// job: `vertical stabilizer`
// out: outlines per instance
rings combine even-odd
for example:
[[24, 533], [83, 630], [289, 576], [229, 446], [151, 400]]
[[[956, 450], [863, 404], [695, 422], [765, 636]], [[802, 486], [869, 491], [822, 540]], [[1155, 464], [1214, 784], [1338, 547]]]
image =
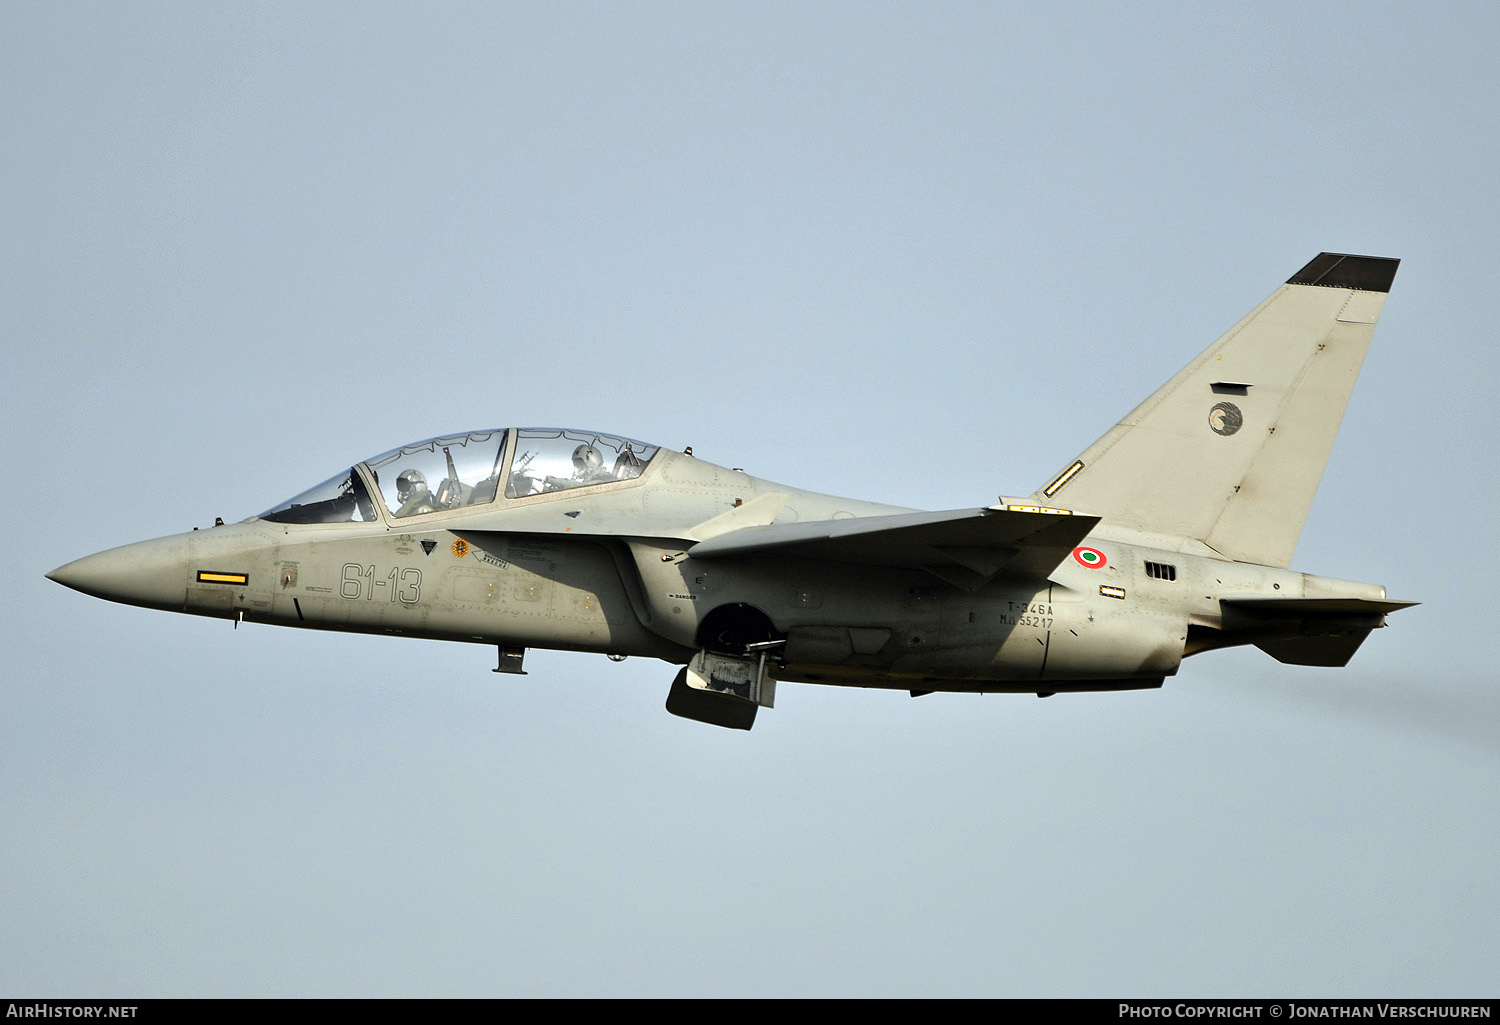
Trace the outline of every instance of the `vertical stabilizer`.
[[1325, 253], [1319, 255], [1035, 494], [1038, 500], [1101, 516], [1108, 522], [1201, 540], [1231, 559], [1283, 567], [1289, 564], [1399, 261], [1395, 259]]

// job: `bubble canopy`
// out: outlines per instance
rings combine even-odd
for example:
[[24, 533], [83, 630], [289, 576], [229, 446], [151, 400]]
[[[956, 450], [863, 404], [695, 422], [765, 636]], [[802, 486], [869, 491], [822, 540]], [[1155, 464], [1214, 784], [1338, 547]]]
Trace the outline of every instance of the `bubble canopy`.
[[282, 523], [376, 522], [381, 518], [380, 505], [388, 518], [397, 519], [492, 504], [500, 496], [508, 500], [632, 480], [639, 477], [660, 447], [595, 431], [561, 428], [496, 429], [437, 437], [404, 445], [369, 459], [264, 512], [257, 518]]

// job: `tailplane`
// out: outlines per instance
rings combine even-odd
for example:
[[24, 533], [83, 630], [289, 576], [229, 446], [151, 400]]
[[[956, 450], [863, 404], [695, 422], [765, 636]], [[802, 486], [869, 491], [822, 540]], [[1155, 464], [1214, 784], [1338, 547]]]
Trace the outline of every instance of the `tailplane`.
[[1200, 540], [1232, 560], [1282, 567], [1289, 564], [1399, 261], [1395, 259], [1324, 253], [1314, 259], [1035, 494], [1039, 503], [1100, 515], [1106, 522]]

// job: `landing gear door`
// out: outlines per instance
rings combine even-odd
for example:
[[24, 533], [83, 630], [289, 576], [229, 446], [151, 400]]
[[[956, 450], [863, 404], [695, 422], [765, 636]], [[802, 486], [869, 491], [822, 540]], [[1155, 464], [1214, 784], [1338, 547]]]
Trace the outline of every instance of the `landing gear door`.
[[742, 658], [718, 655], [701, 650], [688, 664], [685, 684], [693, 689], [734, 696], [759, 706], [773, 707], [775, 682], [766, 672], [766, 659], [764, 655]]
[[767, 672], [767, 657], [764, 652], [746, 657], [732, 657], [701, 651], [678, 674], [669, 692], [666, 707], [671, 714], [727, 728], [748, 730], [752, 727], [759, 707], [770, 707], [774, 700], [774, 681]]

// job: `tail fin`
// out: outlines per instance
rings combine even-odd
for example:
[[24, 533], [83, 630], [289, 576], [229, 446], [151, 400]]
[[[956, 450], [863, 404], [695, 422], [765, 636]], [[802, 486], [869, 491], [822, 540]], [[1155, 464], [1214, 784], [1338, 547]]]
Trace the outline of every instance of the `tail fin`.
[[1325, 253], [1319, 255], [1034, 495], [1039, 502], [1103, 516], [1104, 521], [1201, 540], [1230, 559], [1282, 567], [1289, 564], [1399, 261], [1395, 259]]

